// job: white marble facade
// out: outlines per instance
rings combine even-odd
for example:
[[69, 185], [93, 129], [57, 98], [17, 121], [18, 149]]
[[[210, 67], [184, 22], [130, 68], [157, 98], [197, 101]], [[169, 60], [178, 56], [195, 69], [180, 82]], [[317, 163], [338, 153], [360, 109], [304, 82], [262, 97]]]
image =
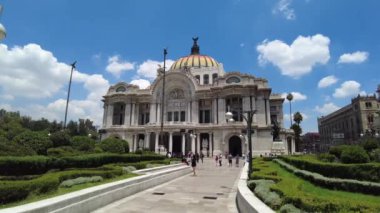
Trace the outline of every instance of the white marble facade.
[[[279, 94], [273, 94], [266, 79], [255, 77], [251, 75], [238, 72], [225, 72], [222, 64], [209, 56], [201, 55], [195, 39], [190, 55], [181, 58], [168, 69], [165, 76], [163, 126], [161, 134], [161, 119], [163, 84], [162, 68], [157, 71], [157, 77], [148, 89], [141, 89], [137, 86], [121, 82], [110, 87], [104, 98], [104, 113], [102, 131], [102, 140], [112, 135], [127, 140], [132, 151], [143, 148], [162, 153], [170, 152], [174, 155], [186, 154], [190, 152], [203, 152], [206, 156], [210, 156], [221, 153], [228, 153], [246, 155], [248, 151], [247, 136], [243, 134], [248, 125], [239, 114], [251, 110], [256, 110], [253, 120], [252, 127], [254, 131], [252, 138], [253, 155], [266, 154], [273, 152], [273, 141], [271, 121], [275, 119], [282, 128], [283, 126], [283, 104], [284, 100]], [[290, 139], [291, 132], [283, 129], [280, 134], [280, 138], [284, 143], [285, 153], [294, 152], [294, 140]], [[224, 115], [228, 110], [233, 112], [235, 121], [228, 123]]]

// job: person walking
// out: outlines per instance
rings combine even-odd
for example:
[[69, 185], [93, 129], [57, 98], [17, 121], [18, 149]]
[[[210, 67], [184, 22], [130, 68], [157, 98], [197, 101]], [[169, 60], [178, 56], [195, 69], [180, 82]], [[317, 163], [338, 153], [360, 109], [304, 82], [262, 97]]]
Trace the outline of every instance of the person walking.
[[222, 154], [220, 154], [218, 159], [219, 161], [219, 166], [222, 167], [222, 161], [223, 157]]
[[197, 162], [196, 159], [196, 158], [194, 155], [191, 160], [191, 164], [193, 171], [193, 176], [196, 176], [196, 170], [195, 172]]
[[236, 162], [235, 160], [236, 167], [239, 167], [239, 160], [240, 156], [238, 155], [236, 155], [236, 160], [235, 158]]
[[218, 162], [219, 158], [218, 160], [219, 156], [217, 155], [215, 155], [215, 160], [216, 166], [218, 166]]
[[231, 154], [231, 152], [228, 156], [228, 159], [229, 167], [232, 167], [232, 158], [233, 158]]
[[197, 163], [199, 163], [199, 159], [200, 157], [198, 153], [196, 151], [195, 156]]
[[203, 161], [204, 155], [201, 151], [200, 158], [203, 165]]

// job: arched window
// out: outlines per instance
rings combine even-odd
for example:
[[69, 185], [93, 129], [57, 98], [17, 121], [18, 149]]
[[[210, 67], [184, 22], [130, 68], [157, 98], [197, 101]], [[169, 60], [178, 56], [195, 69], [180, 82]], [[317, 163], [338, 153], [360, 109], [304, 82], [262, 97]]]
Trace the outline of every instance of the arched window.
[[207, 74], [206, 73], [203, 77], [203, 84], [205, 85], [209, 84], [209, 75]]
[[225, 81], [229, 84], [232, 83], [239, 83], [240, 82], [240, 78], [234, 76], [229, 78]]
[[200, 75], [196, 75], [195, 77], [198, 81], [199, 83], [200, 81]]
[[115, 125], [124, 125], [125, 109], [125, 103], [120, 102], [113, 104], [113, 120], [112, 124]]
[[126, 88], [122, 86], [121, 86], [117, 88], [116, 91], [117, 92], [125, 92], [126, 90]]
[[217, 80], [215, 79], [218, 78], [218, 74], [216, 73], [215, 73], [212, 75], [213, 83]]

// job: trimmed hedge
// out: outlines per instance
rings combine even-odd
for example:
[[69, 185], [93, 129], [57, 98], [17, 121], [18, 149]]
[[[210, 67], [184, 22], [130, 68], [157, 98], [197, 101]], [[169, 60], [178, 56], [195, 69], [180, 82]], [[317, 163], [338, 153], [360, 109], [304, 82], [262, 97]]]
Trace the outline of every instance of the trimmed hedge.
[[320, 175], [320, 174], [307, 171], [298, 169], [293, 166], [286, 163], [278, 159], [273, 160], [287, 170], [302, 178], [322, 187], [330, 189], [334, 189], [347, 191], [363, 193], [367, 194], [380, 195], [380, 183], [375, 183], [371, 182], [348, 179], [330, 178]]
[[81, 177], [101, 176], [103, 178], [110, 178], [124, 174], [121, 167], [114, 167], [108, 166], [98, 169], [100, 170], [71, 170], [59, 172], [52, 173], [48, 173], [40, 177], [31, 180], [9, 181], [0, 181], [0, 204], [4, 204], [24, 199], [31, 193], [40, 194], [56, 190], [59, 186], [60, 183], [66, 180]]
[[13, 175], [22, 175], [41, 174], [51, 169], [60, 169], [62, 170], [68, 168], [92, 168], [101, 166], [105, 164], [116, 163], [134, 163], [144, 161], [160, 161], [165, 159], [165, 156], [157, 155], [150, 155], [120, 154], [103, 153], [99, 154], [93, 154], [74, 156], [58, 158], [41, 156], [13, 157], [0, 157], [0, 175], [12, 176]]
[[280, 156], [279, 158], [292, 165], [300, 169], [318, 173], [327, 177], [333, 177], [345, 179], [353, 179], [369, 181], [374, 182], [380, 182], [380, 164], [378, 163], [353, 164], [332, 163], [319, 162], [319, 161], [308, 159], [303, 159], [302, 157], [294, 156]]

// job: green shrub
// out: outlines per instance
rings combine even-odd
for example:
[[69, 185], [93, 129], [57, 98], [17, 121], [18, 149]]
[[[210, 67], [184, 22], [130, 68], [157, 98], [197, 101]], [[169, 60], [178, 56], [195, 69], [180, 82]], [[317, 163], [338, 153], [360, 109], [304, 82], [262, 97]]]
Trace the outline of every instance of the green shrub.
[[58, 158], [54, 157], [38, 156], [14, 157], [0, 157], [0, 175], [20, 175], [41, 174], [51, 169], [79, 168], [92, 168], [101, 166], [106, 164], [115, 163], [138, 163], [142, 161], [146, 161], [139, 165], [135, 166], [141, 168], [143, 165], [144, 169], [146, 165], [150, 161], [163, 161], [165, 158], [165, 156], [157, 155], [146, 155], [124, 154], [101, 153], [99, 154], [93, 154], [70, 156], [66, 156]]
[[60, 186], [60, 187], [69, 188], [75, 185], [83, 184], [85, 183], [98, 182], [103, 181], [103, 178], [100, 176], [93, 176], [91, 177], [80, 177], [73, 179], [66, 180], [61, 183]]
[[47, 155], [50, 156], [59, 157], [73, 155], [78, 154], [78, 152], [74, 150], [71, 146], [60, 146], [62, 147], [53, 148], [49, 148], [47, 151]]
[[135, 154], [141, 154], [139, 155], [143, 154], [143, 151], [139, 149], [135, 151]]
[[117, 138], [109, 137], [101, 142], [100, 145], [101, 149], [105, 151], [105, 152], [118, 153], [126, 153], [127, 151], [125, 148], [125, 142], [122, 140]]
[[0, 175], [19, 175], [40, 174], [45, 173], [49, 168], [48, 164], [50, 160], [50, 158], [43, 156], [26, 156], [24, 157], [0, 157]]
[[303, 156], [298, 157], [294, 156], [282, 156], [279, 158], [289, 163], [300, 169], [314, 172], [323, 175], [327, 177], [334, 177], [346, 179], [353, 179], [370, 181], [375, 182], [380, 182], [380, 164], [376, 163], [354, 164], [331, 163], [321, 162], [317, 160], [303, 158]]
[[50, 139], [52, 142], [54, 147], [66, 146], [70, 146], [71, 145], [70, 136], [66, 131], [58, 131], [56, 132], [55, 132], [50, 135]]
[[361, 144], [364, 149], [368, 152], [370, 152], [375, 149], [379, 148], [379, 144], [375, 138], [368, 138]]
[[333, 162], [335, 160], [335, 156], [331, 154], [325, 153], [320, 154], [318, 155], [318, 159], [324, 162]]
[[282, 201], [280, 197], [277, 193], [270, 190], [270, 187], [275, 184], [275, 182], [271, 180], [252, 180], [247, 183], [249, 188], [252, 188], [254, 185], [254, 192], [263, 202], [269, 206], [274, 209], [277, 209], [281, 207]]
[[75, 149], [82, 151], [93, 151], [95, 147], [95, 142], [92, 138], [85, 136], [76, 136], [72, 138], [72, 144]]
[[34, 150], [29, 147], [23, 146], [13, 142], [10, 142], [6, 140], [2, 140], [2, 142], [0, 138], [0, 156], [26, 156], [35, 155], [37, 154]]
[[329, 178], [321, 175], [320, 174], [298, 169], [293, 166], [282, 161], [278, 159], [274, 161], [287, 170], [302, 178], [322, 187], [333, 189], [348, 191], [355, 192], [363, 193], [367, 194], [380, 195], [380, 183], [378, 183], [348, 179]]
[[369, 162], [369, 157], [365, 150], [362, 147], [358, 146], [351, 146], [348, 148], [343, 149], [340, 159], [342, 162], [343, 163], [365, 163]]
[[301, 213], [301, 210], [295, 207], [294, 205], [290, 204], [286, 204], [282, 206], [279, 211], [281, 213]]
[[123, 167], [123, 171], [127, 172], [125, 173], [130, 173], [136, 170], [137, 169], [133, 166], [126, 166], [128, 167]]
[[[9, 181], [0, 181], [0, 204], [4, 204], [24, 199], [30, 194], [33, 193], [38, 194], [45, 193], [56, 190], [63, 181], [80, 177], [86, 177], [99, 176], [103, 178], [110, 178], [124, 174], [120, 167], [109, 166], [105, 166], [100, 168], [96, 170], [72, 170], [50, 173], [45, 174], [37, 178], [31, 180]], [[92, 178], [92, 181], [98, 181], [100, 177]]]
[[47, 153], [47, 149], [51, 147], [53, 145], [47, 133], [45, 132], [41, 132], [25, 131], [13, 139], [14, 142], [22, 146], [24, 146], [30, 148], [40, 155], [46, 155]]
[[339, 159], [340, 159], [342, 151], [347, 148], [351, 146], [348, 145], [340, 145], [336, 146], [330, 147], [329, 152], [330, 154], [334, 155]]
[[370, 154], [371, 159], [372, 161], [380, 163], [380, 148], [376, 148], [378, 149], [373, 150]]

